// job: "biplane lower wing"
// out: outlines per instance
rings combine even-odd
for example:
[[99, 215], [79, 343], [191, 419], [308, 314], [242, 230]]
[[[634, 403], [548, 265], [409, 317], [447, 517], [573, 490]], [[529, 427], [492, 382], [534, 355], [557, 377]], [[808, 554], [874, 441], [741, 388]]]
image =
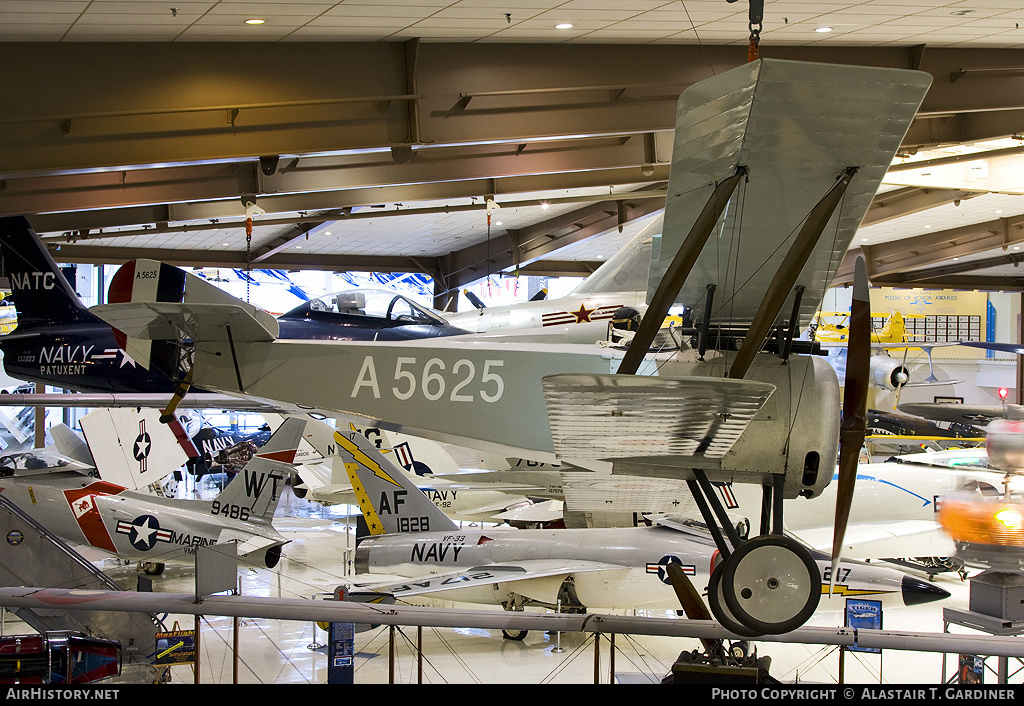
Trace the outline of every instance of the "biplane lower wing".
[[615, 458], [653, 456], [700, 456], [719, 459], [727, 454], [776, 387], [764, 382], [703, 377], [655, 377], [565, 374], [546, 377], [542, 382], [556, 455], [563, 459], [607, 460]]

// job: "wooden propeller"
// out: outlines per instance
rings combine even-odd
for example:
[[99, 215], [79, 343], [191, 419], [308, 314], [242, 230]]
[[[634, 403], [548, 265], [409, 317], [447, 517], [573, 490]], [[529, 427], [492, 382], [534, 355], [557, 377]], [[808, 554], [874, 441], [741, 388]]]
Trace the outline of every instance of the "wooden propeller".
[[864, 258], [856, 258], [848, 344], [846, 376], [844, 386], [842, 417], [840, 432], [838, 482], [832, 553], [832, 567], [830, 593], [833, 587], [851, 508], [860, 452], [865, 438], [867, 396], [869, 381], [871, 346], [871, 320], [868, 283]]

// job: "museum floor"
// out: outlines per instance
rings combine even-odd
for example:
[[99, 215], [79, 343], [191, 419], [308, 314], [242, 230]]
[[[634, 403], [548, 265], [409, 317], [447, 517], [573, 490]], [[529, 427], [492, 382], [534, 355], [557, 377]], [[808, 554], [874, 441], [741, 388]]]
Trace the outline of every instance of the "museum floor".
[[[594, 639], [591, 634], [530, 632], [523, 641], [506, 640], [498, 630], [423, 628], [423, 667], [416, 658], [417, 627], [395, 628], [394, 659], [390, 658], [389, 628], [385, 626], [356, 636], [355, 683], [449, 683], [584, 684], [601, 683], [657, 683], [668, 673], [679, 652], [699, 647], [696, 639], [617, 635], [613, 665], [607, 635], [601, 639], [596, 667]], [[237, 668], [237, 683], [325, 683], [327, 679], [326, 633], [314, 623], [252, 619], [241, 619], [237, 667], [232, 655], [232, 618], [204, 617], [201, 621], [199, 684], [231, 684]], [[274, 526], [292, 540], [285, 548], [283, 559], [275, 570], [242, 568], [241, 593], [256, 596], [327, 598], [349, 571], [345, 546], [352, 546], [344, 506], [326, 507], [295, 498], [289, 490], [280, 506]], [[843, 657], [844, 683], [944, 683], [955, 671], [957, 654], [944, 655], [887, 650], [882, 654], [846, 653]], [[837, 683], [840, 679], [840, 650], [832, 646], [760, 643], [757, 653], [772, 656], [771, 675], [782, 682]], [[952, 574], [934, 580], [953, 594], [947, 601], [885, 612], [884, 629], [943, 632], [942, 607], [967, 608], [968, 585]], [[153, 580], [153, 590], [193, 592], [194, 571], [182, 565], [168, 565], [165, 573]], [[124, 586], [135, 585], [135, 568], [109, 558], [96, 563]], [[842, 614], [838, 611], [818, 611], [811, 625], [842, 625]], [[191, 666], [172, 667], [171, 683], [192, 684], [196, 680]], [[195, 627], [193, 615], [169, 616], [163, 620], [167, 629]], [[20, 623], [8, 613], [3, 624], [5, 634], [18, 634]], [[986, 675], [985, 682], [995, 682], [995, 675]], [[953, 632], [969, 632], [953, 626]]]

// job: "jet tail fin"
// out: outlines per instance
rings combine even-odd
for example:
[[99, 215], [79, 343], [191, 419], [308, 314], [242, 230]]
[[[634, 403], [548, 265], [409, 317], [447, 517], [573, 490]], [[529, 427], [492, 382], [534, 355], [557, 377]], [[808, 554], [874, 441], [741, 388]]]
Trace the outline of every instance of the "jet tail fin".
[[55, 447], [60, 454], [90, 466], [95, 466], [95, 461], [85, 440], [64, 423], [52, 425], [49, 431]]
[[648, 289], [649, 272], [655, 236], [660, 235], [664, 219], [660, 216], [655, 216], [644, 226], [643, 230], [599, 267], [574, 289], [573, 294], [597, 294], [609, 292], [642, 292]]
[[159, 411], [147, 408], [98, 408], [83, 417], [81, 423], [92, 456], [103, 480], [125, 487], [138, 490], [146, 487], [178, 469], [187, 462], [188, 456], [171, 428], [159, 422]]
[[27, 220], [21, 216], [0, 218], [0, 250], [3, 254], [4, 270], [10, 280], [14, 303], [18, 313], [18, 329], [44, 324], [63, 323], [73, 323], [96, 320], [79, 298]]
[[365, 520], [370, 535], [393, 533], [455, 530], [458, 526], [418, 488], [409, 477], [381, 454], [367, 439], [357, 432], [350, 433], [334, 432], [334, 441], [337, 445], [336, 453], [347, 471]]
[[273, 517], [282, 493], [285, 479], [293, 472], [293, 464], [306, 422], [300, 418], [289, 416], [214, 501], [211, 512], [237, 519], [269, 522]]

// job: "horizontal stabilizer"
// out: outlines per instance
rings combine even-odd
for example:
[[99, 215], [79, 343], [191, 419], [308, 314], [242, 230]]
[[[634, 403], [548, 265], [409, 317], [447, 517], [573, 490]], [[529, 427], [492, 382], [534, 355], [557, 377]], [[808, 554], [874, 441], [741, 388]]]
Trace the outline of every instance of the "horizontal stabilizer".
[[230, 529], [223, 529], [218, 538], [218, 544], [222, 544], [226, 542], [237, 542], [237, 552], [238, 556], [244, 556], [260, 550], [264, 550], [276, 545], [280, 545], [288, 542], [280, 537], [273, 537], [265, 536], [249, 533], [245, 533]]
[[200, 278], [164, 263], [141, 259], [125, 263], [112, 278], [108, 293], [108, 304], [93, 307], [91, 311], [127, 337], [145, 340], [178, 340], [189, 338], [199, 341], [271, 341], [277, 338], [279, 331], [278, 323], [271, 314], [238, 299]]
[[276, 320], [271, 324], [244, 307], [230, 304], [201, 304], [128, 303], [99, 305], [90, 309], [93, 313], [130, 338], [144, 340], [178, 340], [189, 338], [198, 341], [273, 341], [277, 336], [278, 330]]
[[555, 452], [560, 458], [590, 460], [666, 456], [696, 456], [718, 458], [725, 456], [775, 389], [775, 385], [756, 381], [701, 377], [677, 377], [582, 374], [559, 374], [544, 377], [543, 386]]

